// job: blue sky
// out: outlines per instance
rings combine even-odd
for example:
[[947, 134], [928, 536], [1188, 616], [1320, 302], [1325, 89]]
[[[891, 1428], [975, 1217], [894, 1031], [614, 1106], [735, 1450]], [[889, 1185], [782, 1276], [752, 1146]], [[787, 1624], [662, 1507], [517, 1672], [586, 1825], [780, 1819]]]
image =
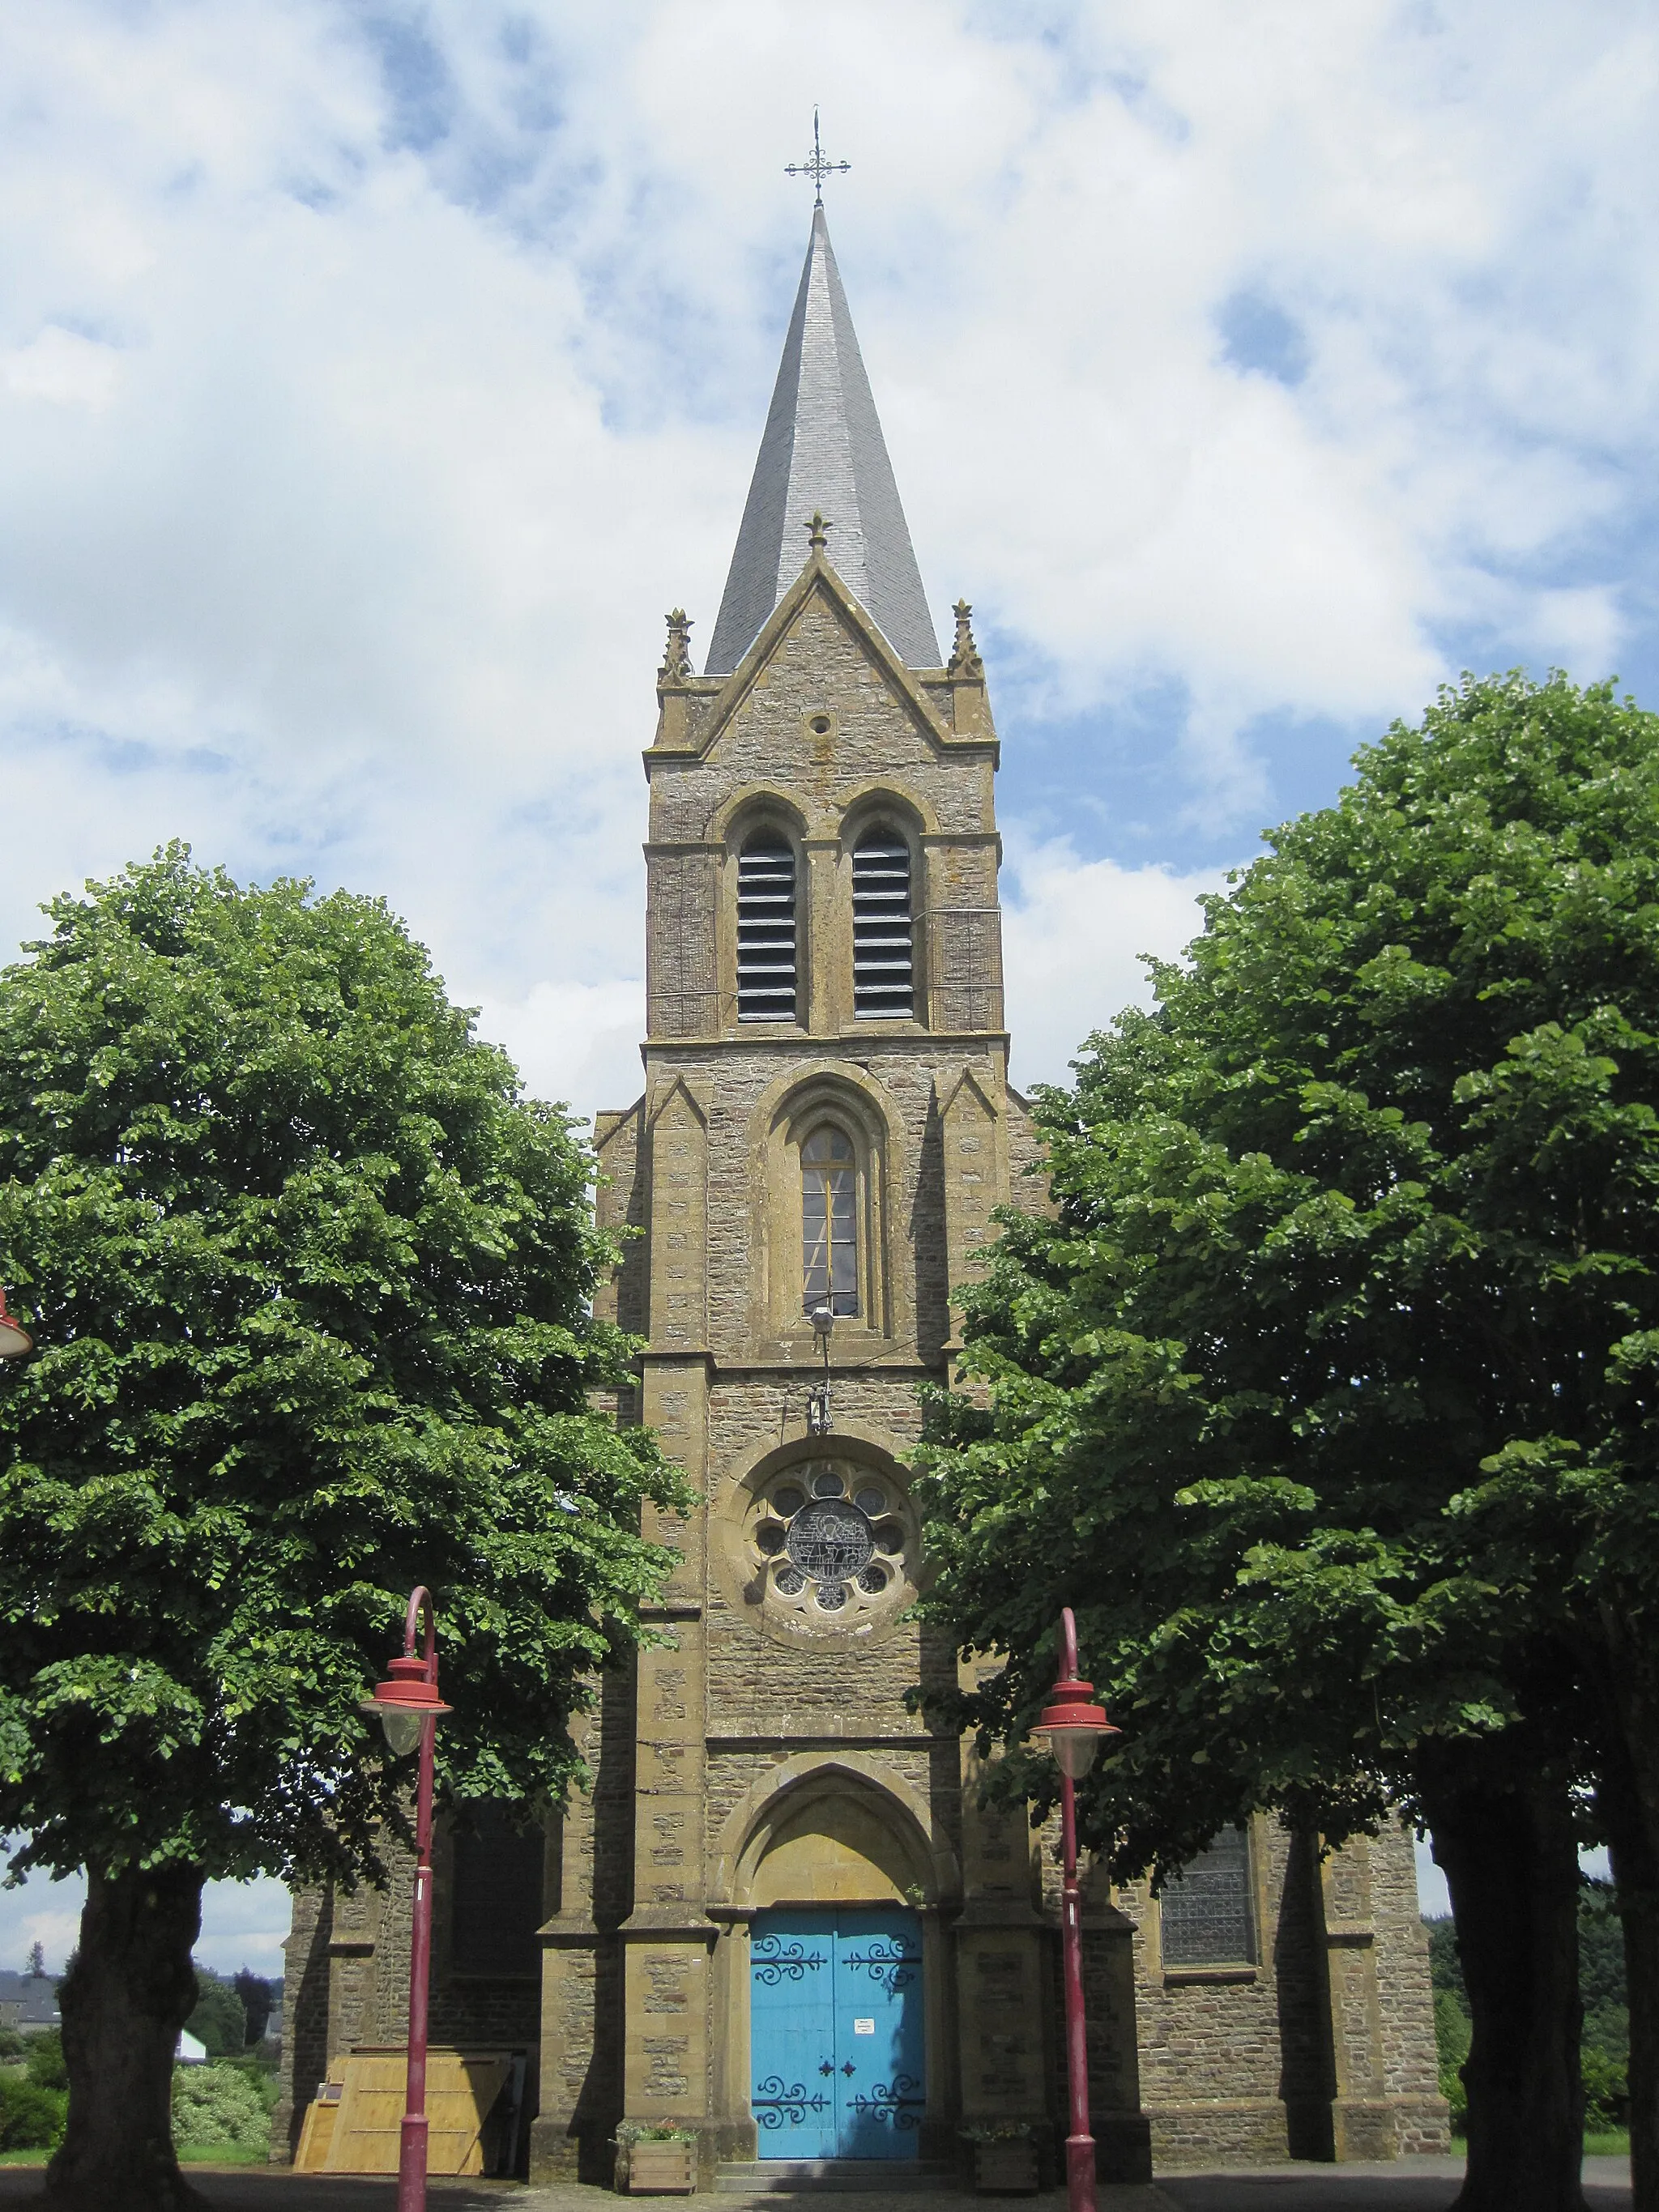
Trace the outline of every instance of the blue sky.
[[0, 953], [31, 934], [39, 902], [179, 834], [245, 878], [290, 871], [387, 895], [539, 1091], [587, 1110], [633, 1095], [641, 1017], [642, 780], [664, 611], [683, 603], [708, 639], [805, 240], [809, 194], [783, 175], [823, 107], [836, 246], [940, 630], [957, 595], [973, 601], [1002, 735], [1007, 965], [1017, 1078], [1060, 1077], [1083, 1036], [1140, 988], [1138, 952], [1173, 952], [1194, 928], [1194, 897], [1250, 855], [1262, 826], [1334, 796], [1352, 748], [1467, 665], [1612, 673], [1659, 704], [1659, 282], [1655, 258], [1659, 19], [1636, 0], [1310, 6], [1305, 0], [836, 0], [610, 1], [498, 0], [0, 0]]

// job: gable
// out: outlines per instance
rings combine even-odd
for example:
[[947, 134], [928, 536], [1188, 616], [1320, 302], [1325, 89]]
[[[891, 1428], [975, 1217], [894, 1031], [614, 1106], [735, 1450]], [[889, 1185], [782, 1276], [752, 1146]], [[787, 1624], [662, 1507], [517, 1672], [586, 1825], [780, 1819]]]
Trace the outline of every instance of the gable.
[[[828, 713], [832, 720], [832, 746], [844, 721], [862, 725], [878, 716], [889, 742], [901, 733], [908, 742], [906, 757], [932, 762], [958, 741], [933, 708], [922, 688], [826, 560], [816, 555], [778, 605], [744, 660], [715, 696], [699, 732], [699, 750], [706, 763], [730, 750], [732, 736], [763, 729], [775, 738], [796, 734], [803, 766], [814, 757], [810, 719]], [[767, 772], [781, 774], [785, 764], [780, 760]]]

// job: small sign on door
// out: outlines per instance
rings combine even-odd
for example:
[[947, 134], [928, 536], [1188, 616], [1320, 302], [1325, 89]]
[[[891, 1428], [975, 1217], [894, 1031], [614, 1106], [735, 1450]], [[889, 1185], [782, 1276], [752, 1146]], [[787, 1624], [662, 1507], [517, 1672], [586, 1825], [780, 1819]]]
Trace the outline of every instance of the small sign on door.
[[873, 2017], [855, 2017], [854, 2022], [854, 2033], [855, 2036], [873, 2036], [875, 2033], [875, 2022]]

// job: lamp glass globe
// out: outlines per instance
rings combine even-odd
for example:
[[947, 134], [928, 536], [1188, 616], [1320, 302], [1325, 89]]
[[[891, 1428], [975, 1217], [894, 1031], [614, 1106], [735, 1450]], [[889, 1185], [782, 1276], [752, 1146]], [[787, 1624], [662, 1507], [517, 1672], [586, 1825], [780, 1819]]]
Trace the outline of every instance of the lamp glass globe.
[[404, 1708], [382, 1707], [380, 1713], [381, 1723], [388, 1746], [395, 1757], [406, 1756], [418, 1747], [424, 1717], [420, 1712]]
[[1098, 1732], [1091, 1728], [1054, 1728], [1048, 1730], [1048, 1737], [1054, 1756], [1062, 1772], [1074, 1781], [1085, 1776], [1093, 1765], [1098, 1747]]

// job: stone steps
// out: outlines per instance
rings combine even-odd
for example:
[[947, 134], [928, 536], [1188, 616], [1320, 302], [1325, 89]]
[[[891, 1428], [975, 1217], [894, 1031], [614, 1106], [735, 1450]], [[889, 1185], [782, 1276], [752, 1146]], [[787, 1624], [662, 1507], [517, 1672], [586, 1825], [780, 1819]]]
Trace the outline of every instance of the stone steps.
[[955, 2186], [957, 2179], [951, 2166], [917, 2160], [832, 2159], [829, 2160], [763, 2160], [725, 2162], [718, 2167], [714, 2186], [716, 2193], [751, 2195], [775, 2192], [854, 2192], [888, 2194], [942, 2191]]

